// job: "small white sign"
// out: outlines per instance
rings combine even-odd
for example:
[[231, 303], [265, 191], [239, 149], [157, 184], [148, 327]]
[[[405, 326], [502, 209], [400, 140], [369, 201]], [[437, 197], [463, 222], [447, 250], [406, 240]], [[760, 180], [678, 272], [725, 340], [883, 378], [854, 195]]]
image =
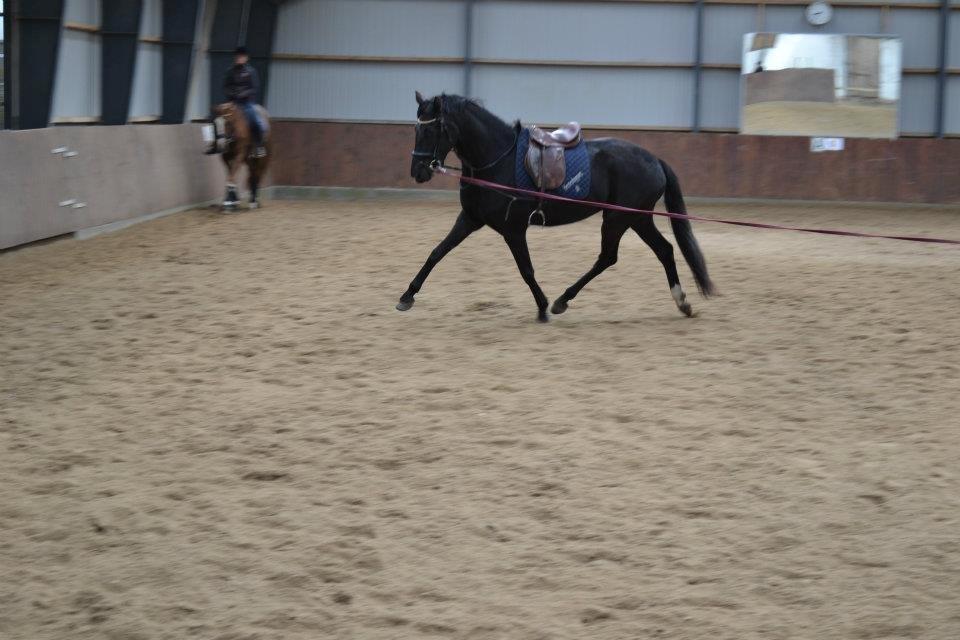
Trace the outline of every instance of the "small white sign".
[[810, 150], [812, 152], [837, 151], [842, 151], [844, 148], [844, 138], [826, 137], [811, 137]]

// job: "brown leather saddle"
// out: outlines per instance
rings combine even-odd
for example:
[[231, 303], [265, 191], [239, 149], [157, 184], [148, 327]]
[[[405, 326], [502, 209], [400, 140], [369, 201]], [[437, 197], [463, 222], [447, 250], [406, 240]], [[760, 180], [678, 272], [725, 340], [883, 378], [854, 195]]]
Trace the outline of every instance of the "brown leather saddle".
[[565, 149], [577, 146], [582, 140], [581, 127], [577, 122], [571, 122], [551, 132], [545, 131], [536, 126], [529, 127], [530, 141], [525, 158], [525, 167], [534, 183], [541, 191], [557, 189], [562, 185], [565, 179], [565, 166], [564, 153]]

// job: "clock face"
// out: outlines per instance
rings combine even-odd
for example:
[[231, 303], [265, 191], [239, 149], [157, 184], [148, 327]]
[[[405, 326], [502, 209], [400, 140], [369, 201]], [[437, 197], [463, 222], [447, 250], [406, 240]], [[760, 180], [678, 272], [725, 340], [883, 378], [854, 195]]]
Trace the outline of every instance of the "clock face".
[[808, 21], [811, 25], [820, 26], [827, 24], [830, 20], [832, 16], [832, 8], [827, 2], [821, 1], [817, 1], [810, 4], [806, 9], [805, 14]]

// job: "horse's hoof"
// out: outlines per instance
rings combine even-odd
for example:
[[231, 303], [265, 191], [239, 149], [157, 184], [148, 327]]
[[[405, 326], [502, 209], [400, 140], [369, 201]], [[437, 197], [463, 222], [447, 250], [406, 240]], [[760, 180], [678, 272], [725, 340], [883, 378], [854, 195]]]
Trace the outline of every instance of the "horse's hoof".
[[693, 313], [692, 306], [688, 303], [685, 302], [677, 306], [686, 317], [692, 317]]
[[260, 203], [256, 201], [253, 201], [249, 203], [249, 209], [251, 209], [251, 210], [260, 208]]
[[395, 308], [399, 311], [406, 311], [410, 309], [414, 304], [414, 299], [407, 300], [401, 299], [398, 303]]
[[549, 321], [549, 317], [545, 310], [538, 313], [538, 322], [543, 323], [548, 323]]
[[555, 315], [559, 315], [565, 312], [568, 308], [568, 304], [565, 300], [561, 299], [556, 299], [551, 308], [551, 313]]
[[224, 201], [221, 206], [221, 211], [226, 212], [236, 212], [237, 202], [233, 201]]

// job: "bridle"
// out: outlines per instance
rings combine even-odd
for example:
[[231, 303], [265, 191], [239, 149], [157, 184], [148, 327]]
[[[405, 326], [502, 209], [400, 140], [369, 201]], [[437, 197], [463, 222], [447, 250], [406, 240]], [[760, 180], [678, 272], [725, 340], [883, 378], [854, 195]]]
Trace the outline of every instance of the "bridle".
[[439, 155], [439, 150], [441, 139], [445, 132], [446, 128], [442, 116], [438, 116], [428, 120], [417, 118], [417, 126], [439, 122], [439, 131], [436, 143], [432, 152], [422, 151], [415, 149], [410, 153], [414, 157], [419, 157], [423, 158], [427, 157], [431, 158], [430, 165], [431, 170], [435, 169], [443, 165]]
[[[431, 124], [437, 122], [439, 123], [439, 130], [436, 143], [432, 152], [415, 149], [411, 152], [412, 157], [425, 158], [431, 158], [429, 166], [434, 171], [444, 166], [442, 159], [439, 156], [440, 141], [447, 131], [442, 114], [442, 103], [439, 116], [426, 120], [417, 118], [417, 126]], [[481, 167], [477, 168], [472, 167], [464, 161], [464, 167], [469, 170], [471, 175], [477, 172], [486, 170], [492, 168], [504, 159], [507, 155], [511, 153], [516, 146], [519, 138], [517, 133], [512, 144], [493, 161]], [[456, 145], [454, 144], [450, 147], [457, 153]], [[451, 167], [457, 169], [457, 167]]]

